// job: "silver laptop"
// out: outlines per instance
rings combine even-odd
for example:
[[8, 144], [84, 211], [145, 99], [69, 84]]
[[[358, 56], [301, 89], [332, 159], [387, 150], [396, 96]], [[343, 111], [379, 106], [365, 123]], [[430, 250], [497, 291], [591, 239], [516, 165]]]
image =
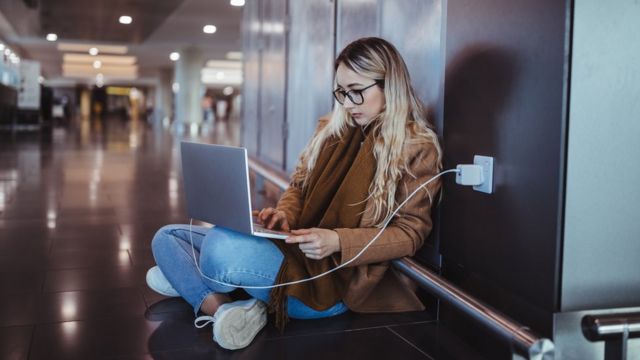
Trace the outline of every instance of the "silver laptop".
[[291, 234], [285, 232], [270, 230], [254, 222], [252, 214], [250, 192], [247, 153], [246, 148], [188, 142], [182, 141], [181, 146], [182, 169], [187, 211], [189, 217], [240, 232], [262, 237], [283, 239]]

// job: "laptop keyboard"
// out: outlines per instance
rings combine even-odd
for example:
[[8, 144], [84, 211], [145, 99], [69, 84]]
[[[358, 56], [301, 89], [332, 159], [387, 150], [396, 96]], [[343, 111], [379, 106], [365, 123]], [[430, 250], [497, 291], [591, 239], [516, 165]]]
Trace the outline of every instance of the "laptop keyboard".
[[269, 234], [280, 235], [290, 235], [289, 233], [282, 231], [268, 229], [266, 228], [262, 225], [257, 223], [253, 223], [254, 231], [255, 232], [265, 233]]

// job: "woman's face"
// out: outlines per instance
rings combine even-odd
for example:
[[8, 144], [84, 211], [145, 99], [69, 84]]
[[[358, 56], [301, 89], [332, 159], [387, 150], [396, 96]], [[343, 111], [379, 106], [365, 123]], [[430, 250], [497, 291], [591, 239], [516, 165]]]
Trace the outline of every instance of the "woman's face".
[[[368, 124], [375, 117], [383, 111], [385, 103], [385, 98], [383, 90], [377, 84], [364, 90], [361, 94], [364, 101], [360, 105], [354, 104], [347, 95], [344, 100], [343, 106], [358, 125], [363, 126]], [[358, 74], [341, 63], [338, 67], [336, 73], [336, 82], [339, 90], [346, 92], [351, 92], [352, 97], [357, 97], [354, 93], [375, 83], [375, 80], [363, 76]]]

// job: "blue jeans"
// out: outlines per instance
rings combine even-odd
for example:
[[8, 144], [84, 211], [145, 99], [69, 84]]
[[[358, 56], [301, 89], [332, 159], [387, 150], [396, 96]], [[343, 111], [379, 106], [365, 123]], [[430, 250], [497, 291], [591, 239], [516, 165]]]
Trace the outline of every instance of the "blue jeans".
[[[191, 235], [196, 256], [203, 274], [218, 281], [241, 286], [262, 286], [273, 285], [284, 257], [280, 250], [268, 239], [243, 234], [225, 228], [217, 227], [210, 228], [199, 226], [193, 226]], [[197, 315], [203, 301], [210, 294], [231, 292], [234, 288], [216, 283], [200, 275], [194, 263], [189, 232], [189, 225], [167, 225], [158, 230], [152, 242], [152, 251], [156, 262], [172, 286], [193, 308]], [[300, 319], [311, 319], [329, 317], [341, 314], [349, 310], [341, 301], [326, 310], [320, 311], [312, 309], [294, 297], [289, 297], [287, 310], [290, 317]], [[266, 303], [269, 302], [271, 289], [244, 289], [248, 294]]]

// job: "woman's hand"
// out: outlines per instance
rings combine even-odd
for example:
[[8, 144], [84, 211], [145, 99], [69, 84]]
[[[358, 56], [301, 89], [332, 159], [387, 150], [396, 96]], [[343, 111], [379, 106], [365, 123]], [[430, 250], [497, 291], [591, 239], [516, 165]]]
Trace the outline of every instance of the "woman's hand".
[[317, 228], [313, 228], [309, 229], [301, 229], [291, 231], [293, 235], [285, 239], [286, 243], [298, 243], [301, 250], [308, 258], [319, 260], [341, 250], [338, 233], [332, 230]]
[[290, 231], [290, 227], [287, 220], [286, 215], [284, 211], [272, 208], [265, 208], [259, 211], [255, 210], [251, 213], [257, 217], [258, 221], [268, 229], [276, 229], [288, 232]]

